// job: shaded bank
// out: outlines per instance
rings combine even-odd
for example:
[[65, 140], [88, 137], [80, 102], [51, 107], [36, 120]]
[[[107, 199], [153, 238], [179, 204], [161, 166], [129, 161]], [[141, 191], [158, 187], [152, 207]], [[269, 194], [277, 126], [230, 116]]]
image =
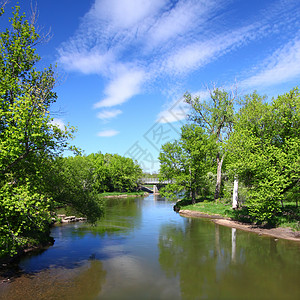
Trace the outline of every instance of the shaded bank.
[[276, 228], [263, 228], [259, 226], [251, 224], [248, 224], [237, 221], [232, 220], [228, 218], [225, 218], [219, 215], [211, 215], [196, 211], [188, 210], [184, 210], [180, 209], [179, 212], [180, 215], [186, 217], [203, 218], [207, 218], [211, 219], [214, 223], [225, 226], [255, 233], [262, 235], [272, 236], [272, 237], [296, 241], [300, 242], [300, 231], [294, 231], [289, 228], [284, 228], [280, 227]]

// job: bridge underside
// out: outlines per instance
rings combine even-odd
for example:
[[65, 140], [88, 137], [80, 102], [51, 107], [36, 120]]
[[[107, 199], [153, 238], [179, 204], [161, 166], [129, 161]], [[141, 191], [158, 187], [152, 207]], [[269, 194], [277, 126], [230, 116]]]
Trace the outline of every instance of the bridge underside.
[[165, 186], [165, 184], [153, 184], [152, 190], [150, 187], [149, 187], [142, 184], [141, 186], [140, 184], [140, 189], [143, 191], [150, 193], [159, 194], [159, 191], [161, 187]]

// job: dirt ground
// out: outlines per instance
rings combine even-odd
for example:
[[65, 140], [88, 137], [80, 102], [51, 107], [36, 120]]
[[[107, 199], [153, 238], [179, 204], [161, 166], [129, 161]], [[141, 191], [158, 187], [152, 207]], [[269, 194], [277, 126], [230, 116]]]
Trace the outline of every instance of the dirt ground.
[[271, 236], [277, 238], [291, 240], [300, 242], [300, 231], [294, 231], [289, 228], [284, 228], [280, 227], [267, 229], [268, 228], [262, 228], [256, 225], [247, 224], [239, 222], [224, 218], [218, 215], [210, 215], [204, 214], [200, 212], [188, 210], [179, 210], [179, 214], [183, 216], [188, 217], [207, 218], [211, 219], [214, 223], [225, 226], [239, 229], [259, 234], [260, 235], [264, 235]]

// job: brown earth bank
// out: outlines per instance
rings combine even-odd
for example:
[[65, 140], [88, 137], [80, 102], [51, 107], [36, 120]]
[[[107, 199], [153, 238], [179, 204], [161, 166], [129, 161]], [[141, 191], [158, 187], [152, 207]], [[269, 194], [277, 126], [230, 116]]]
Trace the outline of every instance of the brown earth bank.
[[276, 228], [263, 228], [257, 225], [249, 224], [244, 223], [225, 218], [219, 215], [210, 215], [196, 211], [186, 210], [179, 210], [179, 214], [185, 217], [205, 218], [209, 218], [215, 223], [220, 225], [239, 229], [250, 232], [256, 233], [260, 235], [264, 235], [271, 236], [277, 238], [300, 242], [300, 231], [293, 231], [293, 229], [280, 227]]

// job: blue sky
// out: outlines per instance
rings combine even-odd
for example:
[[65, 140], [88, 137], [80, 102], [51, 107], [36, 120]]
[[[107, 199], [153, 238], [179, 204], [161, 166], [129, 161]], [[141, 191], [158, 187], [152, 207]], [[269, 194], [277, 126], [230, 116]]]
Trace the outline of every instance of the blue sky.
[[[270, 98], [288, 91], [299, 84], [300, 70], [300, 0], [185, 0], [181, 1], [167, 0], [36, 0], [39, 13], [38, 24], [42, 31], [46, 32], [51, 28], [52, 39], [46, 44], [38, 45], [38, 51], [44, 65], [57, 64], [57, 88], [58, 100], [52, 109], [56, 124], [70, 124], [79, 128], [73, 143], [83, 149], [86, 154], [100, 151], [104, 153], [116, 153], [137, 159], [145, 171], [151, 172], [159, 170], [157, 157], [162, 144], [177, 137], [187, 111], [182, 99], [183, 94], [187, 91], [205, 98], [207, 94], [207, 87], [214, 85], [230, 90], [236, 85], [241, 95], [257, 90], [261, 94], [266, 94]], [[31, 0], [20, 1], [21, 9], [29, 15]], [[17, 2], [12, 0], [7, 7], [7, 13], [1, 17], [0, 26], [5, 26], [5, 20], [10, 14], [9, 7]]]

